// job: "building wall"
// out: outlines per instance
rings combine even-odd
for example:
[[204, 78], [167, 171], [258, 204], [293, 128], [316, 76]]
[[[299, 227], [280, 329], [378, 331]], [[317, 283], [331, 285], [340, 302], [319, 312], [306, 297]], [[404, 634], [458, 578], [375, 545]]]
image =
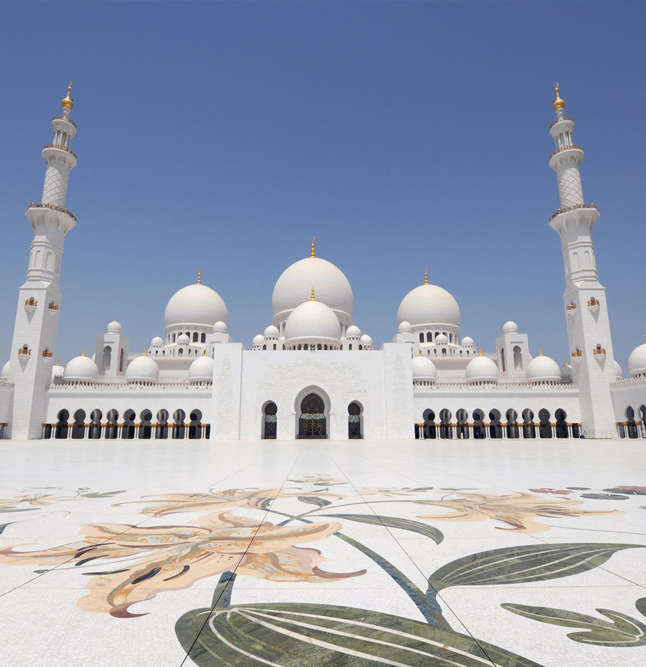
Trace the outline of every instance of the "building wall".
[[412, 431], [412, 382], [409, 346], [386, 344], [382, 350], [362, 351], [273, 351], [269, 353], [244, 350], [240, 344], [215, 346], [214, 351], [216, 389], [213, 394], [215, 420], [212, 429], [212, 438], [219, 439], [257, 440], [261, 438], [263, 423], [263, 407], [271, 401], [277, 404], [277, 439], [290, 440], [296, 438], [300, 401], [312, 390], [323, 397], [326, 407], [328, 438], [343, 441], [348, 438], [348, 406], [353, 400], [362, 406], [363, 435], [365, 439], [377, 440], [410, 438]]
[[646, 405], [646, 377], [633, 378], [618, 380], [610, 386], [614, 409], [615, 418], [616, 422], [623, 422], [627, 421], [627, 408], [632, 407], [634, 411], [634, 418], [639, 421], [643, 421], [643, 416], [646, 416], [641, 414], [641, 407]]

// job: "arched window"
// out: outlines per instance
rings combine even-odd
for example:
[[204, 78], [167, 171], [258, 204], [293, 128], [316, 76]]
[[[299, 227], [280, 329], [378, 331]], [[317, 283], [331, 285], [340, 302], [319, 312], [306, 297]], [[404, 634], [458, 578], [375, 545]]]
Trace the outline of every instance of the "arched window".
[[437, 435], [436, 432], [435, 418], [435, 414], [433, 410], [428, 409], [423, 412], [424, 434], [424, 439], [435, 439]]
[[522, 362], [522, 357], [521, 348], [518, 346], [514, 346], [513, 350], [514, 368], [516, 370], [522, 370], [523, 367]]
[[168, 439], [168, 424], [169, 414], [167, 410], [161, 409], [157, 414], [156, 439]]
[[90, 425], [88, 435], [89, 439], [100, 439], [101, 437], [102, 426], [101, 421], [102, 417], [102, 413], [98, 408], [92, 411], [90, 418]]
[[550, 422], [550, 415], [549, 411], [543, 408], [539, 411], [538, 415], [539, 419], [539, 434], [540, 438], [552, 438], [552, 432]]
[[107, 414], [106, 434], [106, 439], [116, 439], [118, 436], [118, 423], [119, 413], [115, 409], [111, 409]]
[[428, 342], [432, 342], [432, 334], [431, 332], [427, 332], [426, 337], [426, 341]]
[[519, 429], [517, 421], [518, 417], [517, 413], [514, 409], [510, 409], [506, 411], [507, 428], [507, 437], [511, 439], [517, 439], [519, 436]]
[[420, 333], [419, 336], [420, 343], [424, 343], [424, 333]]
[[102, 370], [106, 371], [110, 369], [111, 363], [111, 356], [112, 348], [109, 346], [105, 346], [103, 350], [102, 361]]
[[123, 372], [124, 368], [124, 352], [123, 347], [120, 351], [119, 358], [119, 372]]
[[205, 343], [206, 341], [206, 334], [204, 333], [201, 334], [201, 340], [200, 338], [201, 343]]
[[133, 409], [129, 409], [124, 412], [123, 417], [124, 421], [122, 428], [122, 439], [134, 439], [135, 435], [135, 424], [136, 414]]
[[262, 439], [276, 439], [277, 435], [277, 413], [278, 409], [276, 404], [274, 402], [270, 402], [265, 405], [263, 412]]
[[506, 371], [505, 351], [504, 348], [501, 348], [500, 352], [501, 364], [503, 372], [507, 372]]
[[457, 426], [456, 425], [457, 437], [459, 439], [468, 439], [469, 437], [468, 414], [466, 410], [461, 408], [456, 412]]
[[325, 413], [325, 405], [322, 397], [314, 393], [310, 393], [301, 400], [300, 408], [298, 438], [327, 438], [327, 419]]
[[72, 428], [72, 439], [83, 439], [85, 435], [85, 420], [86, 414], [84, 410], [80, 409], [74, 413], [74, 422]]
[[489, 414], [490, 426], [489, 424], [490, 437], [495, 439], [502, 438], [502, 427], [500, 422], [501, 414], [497, 409], [492, 409]]
[[172, 435], [173, 439], [184, 439], [185, 435], [185, 420], [186, 414], [183, 410], [179, 409], [175, 411], [173, 416], [174, 420], [172, 431]]
[[473, 412], [473, 431], [474, 439], [484, 439], [486, 436], [484, 424], [484, 411], [478, 409]]
[[555, 429], [557, 438], [568, 438], [569, 435], [565, 410], [558, 408], [555, 413], [556, 425]]
[[443, 439], [451, 439], [453, 434], [452, 432], [451, 421], [452, 413], [447, 409], [442, 409], [440, 412], [440, 437]]
[[523, 438], [535, 438], [536, 434], [534, 421], [534, 412], [528, 408], [523, 411], [522, 415], [523, 419]]
[[192, 337], [193, 342], [198, 342], [199, 340], [199, 336], [198, 332], [193, 332], [193, 339]]
[[58, 414], [58, 420], [55, 429], [55, 439], [66, 439], [68, 436], [68, 428], [69, 412], [66, 410], [61, 410]]
[[152, 412], [148, 409], [144, 409], [140, 414], [139, 439], [151, 439], [152, 435]]
[[626, 411], [628, 438], [638, 438], [638, 432], [635, 419], [635, 411], [630, 405], [626, 410]]
[[196, 410], [192, 410], [189, 416], [190, 421], [189, 428], [189, 439], [201, 439], [202, 435], [202, 414], [200, 410], [194, 409]]

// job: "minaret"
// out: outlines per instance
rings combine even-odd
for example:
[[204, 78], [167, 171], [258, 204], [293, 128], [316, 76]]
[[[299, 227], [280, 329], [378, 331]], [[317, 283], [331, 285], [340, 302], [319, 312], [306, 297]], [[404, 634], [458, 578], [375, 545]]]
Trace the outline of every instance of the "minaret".
[[56, 342], [61, 300], [59, 282], [65, 234], [76, 225], [76, 218], [65, 208], [70, 170], [77, 165], [77, 157], [69, 148], [76, 131], [76, 124], [69, 118], [73, 106], [70, 83], [66, 96], [62, 101], [62, 115], [52, 119], [53, 141], [43, 148], [42, 155], [47, 166], [41, 202], [28, 205], [26, 216], [34, 230], [26, 280], [20, 289], [11, 353], [10, 381], [14, 383], [13, 411], [9, 437], [16, 439], [40, 438], [47, 407], [47, 387], [51, 382], [52, 360]]
[[557, 148], [549, 158], [549, 166], [556, 171], [561, 207], [550, 217], [549, 225], [561, 235], [566, 287], [564, 297], [567, 328], [572, 360], [573, 382], [579, 386], [582, 429], [585, 437], [604, 438], [617, 437], [612, 400], [609, 386], [615, 379], [614, 360], [605, 289], [599, 281], [592, 237], [592, 230], [600, 215], [597, 205], [585, 203], [580, 173], [580, 164], [584, 156], [583, 149], [573, 143], [574, 120], [564, 116], [565, 101], [560, 98], [558, 82], [555, 86], [556, 99], [553, 105], [557, 117], [549, 129]]

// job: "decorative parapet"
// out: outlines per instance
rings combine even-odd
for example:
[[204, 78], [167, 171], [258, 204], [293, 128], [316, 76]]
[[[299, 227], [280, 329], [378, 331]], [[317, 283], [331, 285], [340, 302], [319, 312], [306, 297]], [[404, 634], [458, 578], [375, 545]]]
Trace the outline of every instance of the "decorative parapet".
[[610, 383], [610, 387], [616, 387], [632, 385], [644, 385], [646, 388], [646, 375], [637, 376], [628, 378], [620, 378]]
[[583, 355], [582, 351], [578, 349], [576, 350], [571, 352], [571, 357], [575, 359], [578, 359], [582, 357]]
[[212, 387], [212, 383], [197, 384], [190, 384], [184, 381], [176, 382], [162, 382], [155, 384], [140, 385], [135, 383], [130, 383], [124, 382], [106, 382], [67, 384], [50, 384], [47, 389], [54, 393], [63, 393], [71, 391], [85, 391], [99, 393], [127, 392], [135, 393], [141, 390], [156, 392], [171, 391], [193, 391], [200, 392], [211, 391]]
[[38, 304], [37, 300], [33, 297], [31, 297], [26, 300], [24, 305], [27, 307], [31, 307], [36, 308]]
[[55, 116], [51, 119], [54, 120], [60, 120], [68, 122], [74, 126], [76, 128], [77, 126], [75, 122], [71, 118], [64, 116]]
[[18, 355], [21, 356], [30, 356], [31, 354], [31, 349], [29, 349], [26, 345], [18, 349]]
[[582, 152], [583, 152], [583, 150], [581, 146], [575, 145], [568, 145], [570, 146], [565, 146], [554, 151], [549, 157], [549, 159], [562, 152], [564, 152], [570, 150], [578, 150]]
[[48, 149], [55, 149], [64, 151], [70, 154], [75, 158], [77, 159], [77, 155], [67, 147], [60, 145], [52, 144], [48, 144], [43, 147], [43, 150]]
[[53, 356], [53, 351], [49, 351], [46, 349], [42, 351], [42, 356], [45, 358], [52, 358]]
[[558, 383], [552, 384], [534, 384], [524, 383], [502, 382], [490, 384], [472, 384], [465, 382], [446, 382], [442, 383], [438, 382], [428, 386], [414, 387], [417, 388], [432, 391], [469, 391], [473, 390], [496, 391], [506, 391], [534, 393], [540, 393], [544, 391], [557, 392], [577, 393], [579, 390], [578, 385]]
[[571, 206], [564, 207], [558, 210], [553, 214], [549, 217], [549, 221], [553, 220], [554, 218], [563, 213], [564, 213], [579, 209], [588, 209], [595, 210], [599, 212], [598, 206], [594, 203], [588, 204], [578, 204]]
[[27, 207], [26, 212], [33, 208], [46, 208], [60, 212], [69, 215], [76, 223], [77, 218], [66, 208], [47, 203], [35, 203], [33, 202]]
[[572, 122], [575, 120], [571, 117], [561, 117], [563, 118], [559, 118], [552, 122], [550, 126], [550, 129], [555, 125], [560, 122], [566, 121], [570, 121]]
[[10, 382], [8, 379], [4, 378], [2, 379], [0, 379], [0, 387], [7, 387], [12, 388], [14, 387], [14, 383]]
[[577, 307], [576, 303], [572, 302], [570, 304], [566, 304], [566, 311], [576, 311]]
[[55, 304], [53, 301], [49, 303], [48, 308], [51, 311], [59, 311], [60, 307], [60, 305], [59, 304]]
[[605, 348], [600, 346], [601, 345], [597, 345], [593, 350], [593, 354], [596, 356], [606, 356], [606, 350]]

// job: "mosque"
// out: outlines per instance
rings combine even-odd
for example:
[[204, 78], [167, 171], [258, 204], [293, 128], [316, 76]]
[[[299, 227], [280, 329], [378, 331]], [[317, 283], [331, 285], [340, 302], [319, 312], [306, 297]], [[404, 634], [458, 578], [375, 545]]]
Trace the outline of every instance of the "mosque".
[[584, 150], [573, 142], [574, 120], [566, 116], [557, 83], [550, 135], [556, 143], [548, 164], [557, 174], [560, 206], [548, 223], [560, 235], [565, 269], [564, 308], [571, 360], [562, 366], [542, 353], [532, 358], [528, 337], [512, 320], [505, 323], [495, 342], [495, 351], [482, 353], [470, 336], [462, 336], [460, 306], [445, 288], [428, 283], [428, 276], [401, 299], [393, 339], [377, 348], [353, 320], [354, 294], [341, 269], [317, 255], [313, 239], [308, 256], [289, 266], [276, 281], [272, 297], [273, 319], [248, 347], [230, 337], [227, 305], [216, 291], [198, 281], [176, 292], [165, 307], [163, 336], [154, 336], [144, 353], [133, 353], [121, 325], [114, 320], [97, 336], [95, 349], [72, 359], [63, 367], [54, 361], [59, 318], [64, 315], [59, 284], [65, 235], [76, 226], [77, 218], [66, 208], [68, 177], [78, 160], [70, 145], [76, 133], [70, 84], [59, 115], [52, 119], [53, 139], [41, 152], [47, 167], [41, 201], [28, 205], [26, 216], [34, 230], [26, 279], [20, 288], [10, 358], [2, 369], [0, 383], [0, 437], [14, 439], [162, 439], [207, 438], [215, 441], [313, 438], [382, 440], [496, 438], [646, 438], [646, 342], [630, 354], [627, 380], [614, 357], [605, 290], [599, 280], [591, 231], [600, 215], [597, 205], [584, 202], [580, 171]]

